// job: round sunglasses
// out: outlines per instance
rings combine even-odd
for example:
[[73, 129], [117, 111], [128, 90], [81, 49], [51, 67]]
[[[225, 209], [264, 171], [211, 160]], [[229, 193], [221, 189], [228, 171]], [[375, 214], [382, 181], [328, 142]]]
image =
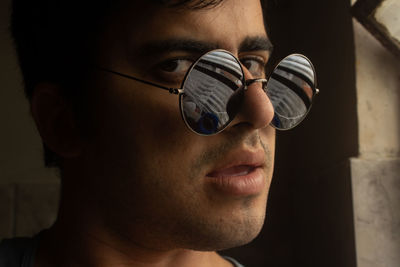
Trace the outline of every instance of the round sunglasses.
[[179, 104], [182, 118], [188, 128], [197, 134], [207, 136], [216, 134], [224, 130], [235, 117], [240, 110], [243, 103], [244, 95], [251, 84], [260, 83], [270, 100], [274, 109], [274, 116], [270, 125], [279, 130], [288, 130], [298, 125], [307, 115], [312, 105], [314, 97], [319, 91], [316, 87], [316, 73], [313, 65], [308, 58], [300, 54], [291, 54], [279, 62], [268, 79], [259, 78], [246, 80], [240, 61], [231, 53], [225, 50], [218, 49], [207, 52], [194, 62], [188, 70], [183, 80], [180, 88], [171, 88], [105, 68], [100, 68], [101, 70], [163, 89], [179, 96]]

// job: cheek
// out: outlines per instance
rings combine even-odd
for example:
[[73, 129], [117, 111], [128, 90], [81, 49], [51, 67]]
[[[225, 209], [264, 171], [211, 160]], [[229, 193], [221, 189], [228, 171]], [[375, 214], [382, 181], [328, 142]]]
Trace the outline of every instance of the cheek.
[[161, 170], [173, 169], [172, 166], [181, 163], [184, 167], [184, 162], [189, 160], [196, 152], [194, 146], [194, 140], [197, 136], [186, 127], [180, 115], [178, 96], [170, 94], [166, 91], [151, 87], [133, 88], [125, 83], [106, 87], [111, 89], [104, 89], [104, 94], [97, 100], [95, 118], [97, 124], [95, 146], [103, 148], [98, 153], [103, 154], [104, 160], [113, 161], [119, 161], [118, 165], [125, 163], [120, 169], [124, 169], [128, 167], [143, 168], [154, 166]]
[[268, 126], [260, 130], [260, 136], [262, 144], [267, 152], [268, 156], [268, 168], [270, 172], [267, 176], [272, 177], [274, 162], [275, 151], [276, 131], [272, 126]]
[[[139, 108], [143, 110], [141, 116], [130, 117], [126, 120], [138, 122], [136, 126], [128, 130], [131, 132], [130, 138], [135, 139], [137, 143], [141, 148], [144, 153], [155, 160], [158, 159], [160, 167], [164, 165], [176, 164], [177, 161], [186, 161], [194, 151], [193, 141], [197, 136], [188, 129], [181, 117], [179, 106], [178, 96], [167, 93], [161, 97], [145, 99], [141, 102], [146, 104], [138, 104]], [[184, 159], [182, 155], [188, 155]]]

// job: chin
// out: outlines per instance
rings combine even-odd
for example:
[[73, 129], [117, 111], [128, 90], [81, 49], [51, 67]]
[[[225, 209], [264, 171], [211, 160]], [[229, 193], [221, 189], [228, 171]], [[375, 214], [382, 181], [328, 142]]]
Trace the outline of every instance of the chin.
[[237, 229], [231, 232], [224, 236], [222, 236], [218, 241], [220, 242], [214, 242], [214, 250], [223, 250], [241, 246], [245, 245], [249, 243], [255, 239], [259, 234], [261, 232], [264, 221], [264, 219], [260, 219], [256, 222], [252, 222], [248, 225], [241, 229]]
[[186, 234], [182, 240], [184, 244], [183, 247], [199, 251], [216, 251], [228, 249], [244, 245], [249, 243], [257, 237], [263, 227], [265, 214], [257, 216], [250, 216], [243, 219], [227, 218], [222, 218], [216, 223], [209, 223], [197, 224], [196, 230]]

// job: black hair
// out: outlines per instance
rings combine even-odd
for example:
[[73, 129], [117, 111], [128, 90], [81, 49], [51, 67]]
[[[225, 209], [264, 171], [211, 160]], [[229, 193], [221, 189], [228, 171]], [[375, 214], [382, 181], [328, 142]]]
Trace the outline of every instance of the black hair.
[[[23, 78], [25, 94], [30, 102], [34, 89], [40, 82], [50, 82], [60, 85], [65, 98], [69, 100], [79, 115], [85, 100], [85, 90], [79, 89], [89, 72], [94, 61], [94, 49], [99, 37], [107, 22], [108, 17], [123, 0], [12, 0], [11, 32], [16, 49]], [[220, 4], [224, 0], [151, 0], [155, 3], [173, 8], [199, 9], [210, 8]], [[46, 167], [60, 167], [61, 158], [44, 144], [44, 158]]]

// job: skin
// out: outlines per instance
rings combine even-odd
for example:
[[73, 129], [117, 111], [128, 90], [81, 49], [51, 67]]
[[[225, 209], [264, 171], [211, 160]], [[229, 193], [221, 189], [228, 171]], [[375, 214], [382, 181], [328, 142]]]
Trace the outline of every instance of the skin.
[[[87, 87], [90, 96], [88, 105], [90, 121], [85, 139], [81, 135], [68, 104], [61, 98], [59, 88], [51, 84], [42, 84], [37, 87], [32, 102], [32, 111], [42, 137], [47, 145], [63, 157], [63, 182], [60, 208], [56, 224], [45, 233], [39, 247], [36, 266], [232, 266], [213, 251], [239, 246], [248, 243], [258, 235], [264, 222], [268, 191], [272, 176], [275, 144], [275, 131], [269, 124], [273, 116], [273, 108], [259, 83], [253, 83], [245, 94], [242, 109], [229, 126], [221, 134], [205, 137], [191, 132], [181, 119], [177, 96], [166, 91], [115, 75], [99, 71], [95, 73]], [[245, 39], [255, 37], [266, 38], [260, 3], [256, 0], [226, 0], [220, 6], [199, 10], [184, 10], [163, 8], [146, 4], [124, 7], [105, 29], [98, 53], [98, 65], [164, 85], [178, 87], [188, 65], [200, 55], [198, 51], [172, 50], [146, 58], [142, 48], [148, 48], [148, 44], [168, 40], [192, 40], [230, 51], [242, 61], [247, 79], [256, 78], [251, 73], [253, 63], [245, 58], [257, 57], [266, 63], [270, 54], [267, 50], [245, 51], [240, 49]], [[235, 196], [219, 190], [208, 181], [207, 175], [241, 151], [262, 152], [265, 160], [261, 167], [266, 186], [260, 193], [244, 196]], [[178, 69], [170, 60], [180, 58]]]

